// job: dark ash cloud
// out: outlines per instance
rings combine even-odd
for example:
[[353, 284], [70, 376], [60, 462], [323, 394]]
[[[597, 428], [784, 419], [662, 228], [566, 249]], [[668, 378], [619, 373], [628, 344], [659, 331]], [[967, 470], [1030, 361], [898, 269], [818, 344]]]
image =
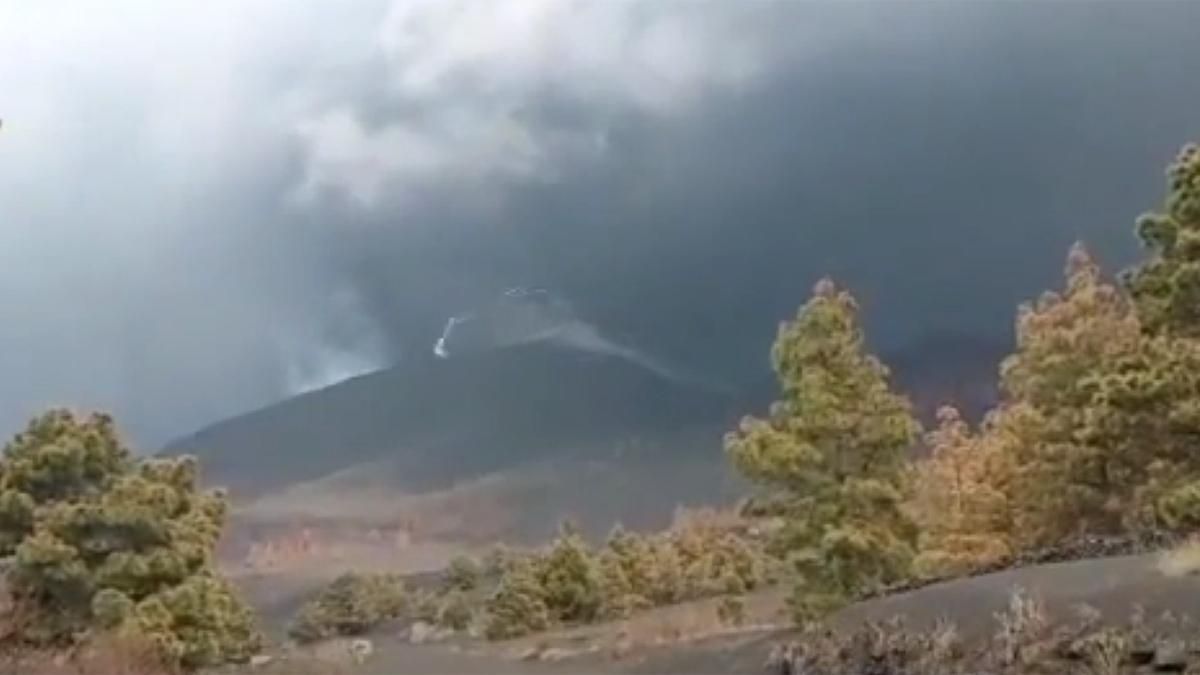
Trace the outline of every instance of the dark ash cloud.
[[376, 0], [331, 9], [286, 2], [217, 2], [186, 10], [144, 0], [50, 10], [33, 5], [0, 8], [0, 426], [8, 430], [41, 405], [65, 402], [114, 409], [146, 445], [281, 396], [431, 349], [448, 317], [516, 286], [548, 288], [614, 338], [724, 378], [758, 378], [776, 322], [790, 315], [819, 274], [836, 274], [863, 298], [875, 341], [892, 349], [946, 332], [1004, 336], [1017, 302], [1054, 282], [1068, 242], [1085, 237], [1113, 268], [1133, 258], [1132, 219], [1160, 199], [1162, 169], [1182, 141], [1200, 136], [1200, 89], [1188, 86], [1200, 61], [1200, 4], [1134, 3], [686, 3]]

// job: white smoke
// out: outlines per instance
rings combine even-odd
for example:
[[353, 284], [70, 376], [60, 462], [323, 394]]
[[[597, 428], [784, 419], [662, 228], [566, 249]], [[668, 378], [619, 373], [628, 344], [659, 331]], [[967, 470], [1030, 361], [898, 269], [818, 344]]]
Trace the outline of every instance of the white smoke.
[[349, 379], [374, 372], [380, 369], [378, 362], [359, 351], [335, 349], [324, 346], [319, 346], [306, 354], [290, 359], [286, 366], [285, 379], [289, 394], [293, 396], [333, 386]]
[[343, 289], [329, 298], [320, 316], [310, 323], [307, 331], [293, 332], [281, 338], [282, 367], [287, 393], [293, 396], [335, 385], [346, 380], [381, 370], [390, 365], [384, 338], [363, 308], [356, 294]]
[[664, 378], [712, 386], [698, 378], [684, 373], [637, 349], [620, 343], [606, 336], [595, 326], [578, 317], [567, 301], [544, 290], [510, 289], [488, 306], [450, 318], [433, 348], [435, 355], [444, 359], [467, 353], [476, 353], [535, 343], [545, 343], [590, 353], [619, 358], [638, 365]]

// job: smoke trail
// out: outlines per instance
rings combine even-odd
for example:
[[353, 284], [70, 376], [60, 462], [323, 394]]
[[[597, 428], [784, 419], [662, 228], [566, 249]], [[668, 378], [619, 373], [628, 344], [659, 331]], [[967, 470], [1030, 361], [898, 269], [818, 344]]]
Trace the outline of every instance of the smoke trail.
[[478, 310], [449, 318], [433, 349], [436, 356], [445, 359], [469, 353], [477, 353], [541, 342], [622, 359], [638, 365], [664, 378], [723, 390], [727, 388], [689, 374], [633, 347], [621, 344], [606, 336], [595, 326], [579, 318], [565, 300], [543, 289], [512, 288], [508, 290], [491, 304]]

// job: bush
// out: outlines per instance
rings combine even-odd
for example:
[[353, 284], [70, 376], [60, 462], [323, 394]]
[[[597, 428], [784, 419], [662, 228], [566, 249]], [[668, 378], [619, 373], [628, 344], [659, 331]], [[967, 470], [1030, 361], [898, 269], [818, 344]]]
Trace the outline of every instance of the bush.
[[495, 592], [486, 603], [488, 618], [484, 633], [488, 639], [495, 640], [509, 639], [547, 629], [550, 624], [550, 612], [544, 599], [542, 589], [532, 565], [527, 561], [519, 561], [512, 564]]
[[619, 555], [611, 550], [606, 550], [599, 555], [599, 569], [601, 602], [598, 612], [598, 618], [609, 620], [625, 619], [635, 612], [650, 607], [650, 601], [635, 590], [629, 579]]
[[605, 585], [613, 586], [613, 597], [628, 593], [638, 596], [649, 602], [653, 561], [653, 542], [647, 537], [628, 532], [618, 525], [610, 534], [601, 555], [602, 572], [606, 563], [617, 568], [606, 573]]
[[437, 613], [436, 622], [438, 626], [456, 631], [465, 631], [470, 625], [474, 617], [474, 611], [471, 601], [462, 590], [451, 590], [442, 597]]
[[496, 595], [488, 602], [490, 636], [511, 637], [547, 627], [553, 623], [624, 619], [638, 611], [656, 606], [717, 595], [745, 593], [771, 581], [772, 565], [755, 541], [736, 533], [748, 523], [739, 516], [711, 512], [680, 522], [670, 530], [652, 535], [638, 535], [615, 527], [601, 551], [593, 552], [572, 528], [566, 526], [547, 550], [521, 558], [511, 558]]
[[310, 642], [331, 637], [362, 635], [383, 622], [400, 617], [405, 610], [407, 597], [403, 580], [398, 575], [380, 574], [350, 574], [340, 576], [303, 605], [288, 630], [290, 636], [300, 642]]
[[1190, 531], [1194, 532], [1200, 529], [1200, 481], [1193, 480], [1165, 491], [1155, 502], [1155, 514], [1157, 523], [1172, 531]]
[[244, 661], [260, 648], [261, 639], [250, 611], [216, 572], [213, 558], [227, 508], [224, 494], [197, 490], [197, 467], [193, 459], [139, 460], [120, 442], [112, 418], [98, 414], [82, 417], [58, 409], [36, 418], [5, 447], [0, 465], [0, 556], [13, 556], [5, 577], [11, 593], [29, 610], [29, 616], [15, 641], [35, 646], [65, 645], [106, 632], [153, 643], [164, 662], [188, 668]]
[[486, 554], [482, 562], [481, 574], [491, 579], [498, 579], [506, 573], [517, 559], [521, 557], [517, 552], [502, 544], [497, 544]]
[[464, 556], [457, 556], [452, 559], [443, 573], [442, 584], [443, 590], [447, 592], [456, 590], [469, 593], [479, 587], [481, 573], [480, 566], [471, 558]]
[[751, 591], [765, 583], [768, 575], [766, 558], [746, 539], [731, 532], [728, 528], [696, 520], [669, 535], [669, 543], [676, 548], [683, 567], [683, 599], [688, 599], [732, 593], [738, 594]]
[[438, 594], [422, 588], [417, 588], [409, 596], [409, 605], [407, 613], [408, 618], [414, 621], [422, 621], [432, 624], [436, 624], [441, 610], [441, 600]]
[[536, 569], [542, 597], [554, 620], [567, 622], [586, 622], [595, 619], [601, 603], [599, 570], [593, 557], [583, 539], [568, 525], [563, 528], [548, 554], [539, 560]]

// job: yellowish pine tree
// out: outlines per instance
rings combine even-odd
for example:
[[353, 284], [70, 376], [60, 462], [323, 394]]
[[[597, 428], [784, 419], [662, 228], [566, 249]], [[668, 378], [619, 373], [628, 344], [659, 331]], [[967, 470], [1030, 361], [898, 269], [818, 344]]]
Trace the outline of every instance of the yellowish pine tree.
[[1023, 453], [1019, 463], [1020, 478], [1016, 487], [1021, 520], [1036, 525], [1036, 544], [1050, 544], [1080, 532], [1107, 533], [1121, 531], [1132, 479], [1117, 467], [1125, 460], [1112, 454], [1111, 447], [1086, 437], [1082, 432], [1094, 420], [1097, 385], [1109, 368], [1143, 349], [1145, 338], [1131, 302], [1119, 289], [1103, 280], [1099, 268], [1081, 244], [1076, 244], [1068, 254], [1064, 291], [1045, 293], [1035, 304], [1022, 306], [1017, 319], [1017, 351], [1001, 365], [1001, 390], [1007, 406], [1020, 406], [1019, 426], [1024, 446], [1013, 451]]
[[[1076, 242], [1068, 254], [1064, 275], [1065, 286], [1062, 292], [1047, 292], [1035, 303], [1022, 305], [1019, 309], [1016, 327], [1017, 351], [1001, 365], [1001, 389], [1007, 400], [1024, 402], [1044, 411], [1076, 413], [1085, 408], [1091, 394], [1087, 381], [1109, 360], [1136, 350], [1141, 336], [1141, 325], [1128, 298], [1115, 286], [1104, 281], [1099, 267], [1082, 244]], [[1075, 420], [1063, 416], [1060, 421], [1069, 424]]]
[[1044, 419], [1033, 407], [1021, 402], [1005, 402], [990, 411], [982, 423], [977, 438], [984, 461], [988, 493], [996, 501], [992, 502], [990, 529], [1007, 536], [1007, 544], [1011, 554], [1043, 543], [1047, 536], [1041, 514], [1044, 509], [1030, 508], [1037, 490], [1030, 487], [1039, 484], [1038, 476], [1040, 469], [1034, 461], [1036, 448], [1044, 428]]
[[938, 412], [938, 427], [926, 436], [931, 456], [915, 465], [914, 516], [921, 529], [919, 553], [914, 563], [915, 572], [923, 576], [945, 576], [965, 573], [1004, 558], [1011, 553], [1007, 513], [1008, 502], [1002, 470], [1006, 472], [997, 438], [973, 434], [957, 409], [943, 406]]

